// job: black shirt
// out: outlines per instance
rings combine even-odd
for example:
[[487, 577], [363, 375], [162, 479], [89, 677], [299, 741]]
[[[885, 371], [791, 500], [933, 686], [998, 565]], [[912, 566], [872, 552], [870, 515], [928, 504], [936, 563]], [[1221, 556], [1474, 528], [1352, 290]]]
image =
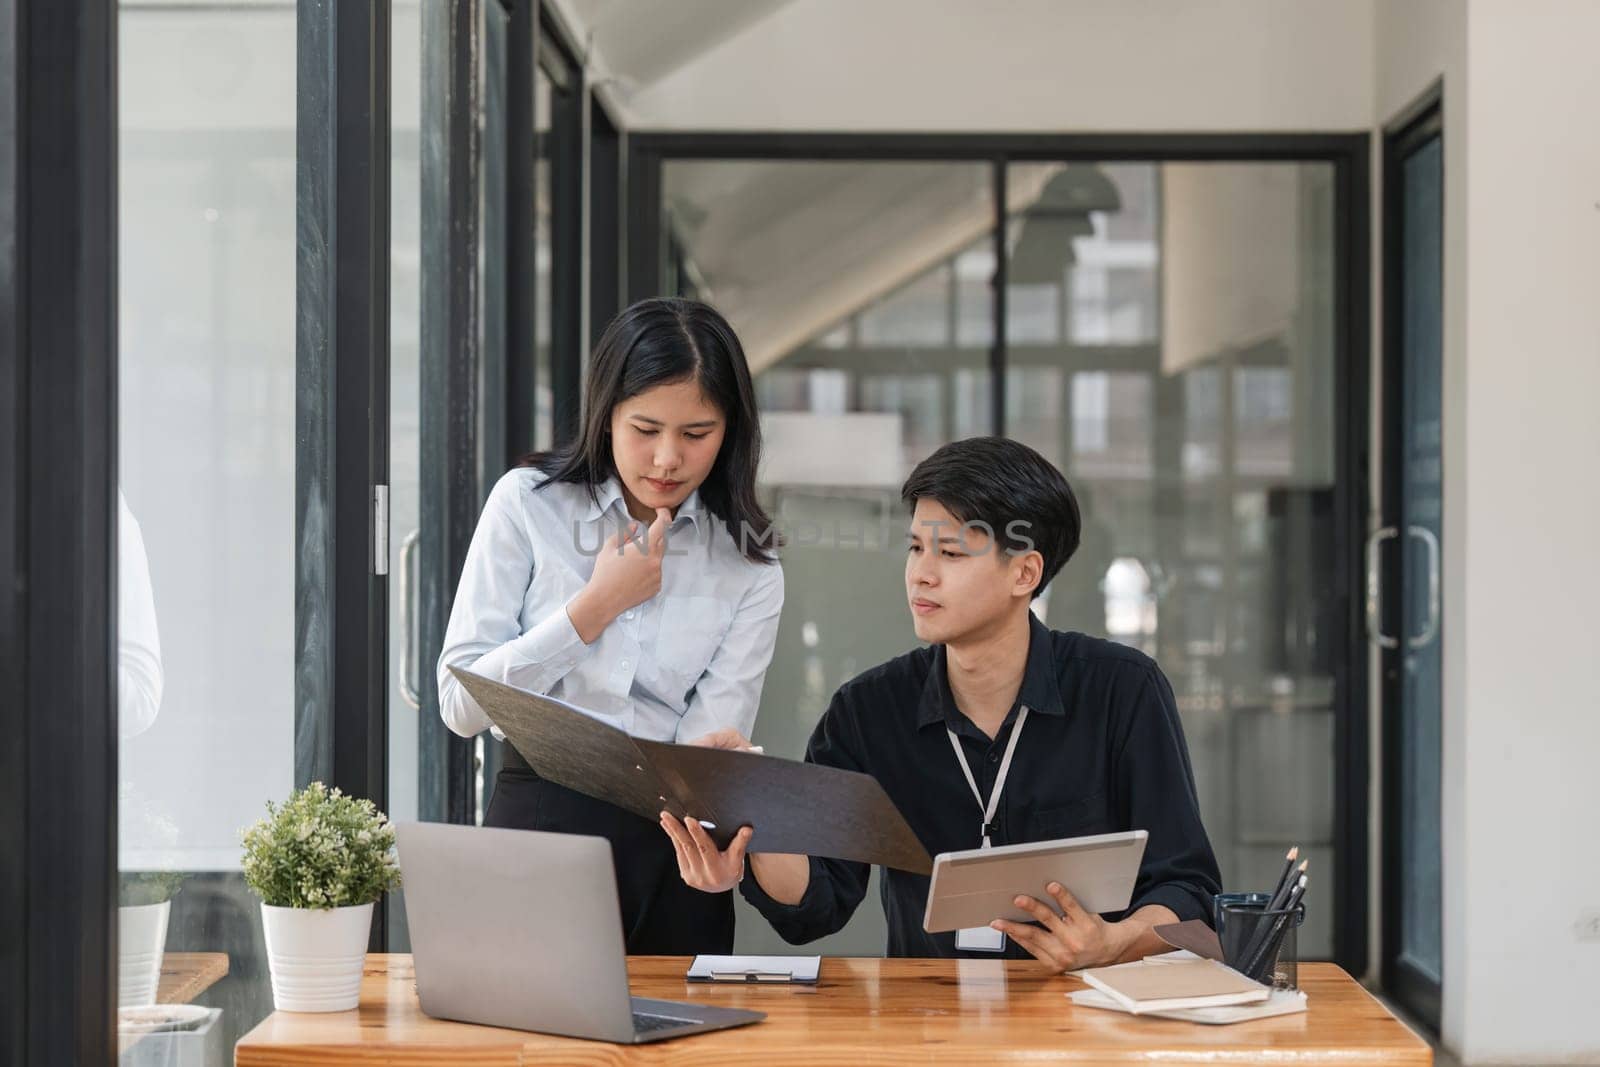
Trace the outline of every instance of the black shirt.
[[[996, 814], [993, 846], [1137, 829], [1149, 834], [1129, 912], [1150, 904], [1166, 905], [1181, 919], [1211, 919], [1211, 896], [1220, 890], [1220, 872], [1200, 818], [1193, 776], [1172, 690], [1153, 660], [1134, 649], [1080, 634], [1053, 632], [1030, 615], [1030, 646], [1018, 700], [992, 741], [957, 709], [948, 682], [944, 646], [921, 648], [867, 671], [840, 688], [808, 741], [807, 761], [872, 774], [932, 855], [980, 847], [982, 816], [945, 733], [954, 730], [987, 803], [1020, 705], [1030, 708]], [[842, 929], [865, 894], [868, 864], [810, 857], [810, 883], [799, 905], [783, 905], [765, 894], [754, 875], [742, 879], [741, 892], [790, 944], [807, 942]], [[890, 956], [945, 957], [994, 953], [957, 953], [954, 933], [928, 934], [921, 929], [930, 877], [886, 868], [881, 882]], [[1026, 959], [1026, 951], [1007, 939], [1006, 956]]]

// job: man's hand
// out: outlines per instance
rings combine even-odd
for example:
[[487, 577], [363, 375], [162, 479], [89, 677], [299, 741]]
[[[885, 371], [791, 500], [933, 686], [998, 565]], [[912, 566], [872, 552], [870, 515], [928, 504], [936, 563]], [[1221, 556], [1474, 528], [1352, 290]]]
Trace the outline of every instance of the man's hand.
[[1017, 896], [1014, 903], [1034, 916], [1043, 928], [1002, 920], [991, 922], [991, 927], [1004, 933], [1056, 973], [1117, 962], [1125, 952], [1127, 939], [1119, 924], [1106, 922], [1098, 914], [1086, 911], [1062, 885], [1052, 882], [1046, 888], [1061, 909], [1062, 915], [1033, 897]]
[[733, 888], [743, 876], [746, 849], [753, 833], [749, 826], [741, 827], [727, 850], [719, 850], [699, 822], [691, 816], [679, 821], [664, 810], [660, 815], [660, 823], [673, 842], [682, 879], [687, 885], [708, 893], [719, 893]]

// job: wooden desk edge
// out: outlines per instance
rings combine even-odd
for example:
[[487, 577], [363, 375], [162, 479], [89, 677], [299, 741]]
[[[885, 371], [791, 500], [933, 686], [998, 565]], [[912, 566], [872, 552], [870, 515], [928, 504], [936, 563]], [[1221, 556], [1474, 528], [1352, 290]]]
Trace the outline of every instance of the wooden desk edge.
[[[359, 1044], [328, 1035], [328, 1028], [318, 1022], [350, 1017], [348, 1012], [327, 1016], [289, 1016], [309, 1029], [304, 1041], [269, 1040], [266, 1033], [285, 1024], [275, 1012], [237, 1042], [235, 1067], [303, 1067], [310, 1064], [387, 1062], [412, 1064], [457, 1063], [484, 1067], [541, 1062], [615, 1063], [624, 1061], [733, 1063], [741, 1060], [724, 1045], [707, 1047], [696, 1037], [637, 1047], [563, 1039], [559, 1059], [552, 1056], [548, 1035], [509, 1031], [438, 1021], [440, 1028], [463, 1027], [462, 1036], [479, 1035], [478, 1040], [430, 1040], [407, 1050], [371, 1043], [372, 1027], [364, 1024]], [[1393, 1027], [1395, 1041], [1342, 1048], [1251, 1044], [1248, 1039], [1249, 1023], [1223, 1028], [1149, 1019], [1159, 1025], [1192, 1027], [1194, 1033], [1238, 1032], [1241, 1039], [1237, 1047], [1194, 1048], [1182, 1043], [1168, 1047], [1172, 1035], [1153, 1030], [1148, 1046], [1061, 1049], [1070, 1062], [1167, 1062], [1171, 1061], [1221, 1063], [1247, 1062], [1432, 1065], [1434, 1053], [1426, 1041], [1343, 970], [1331, 964], [1302, 964], [1302, 974], [1314, 984], [1334, 980], [1366, 1000], [1382, 1017], [1357, 1020], [1365, 1026]], [[875, 1049], [818, 1046], [814, 1034], [796, 1033], [793, 1043], [775, 1038], [770, 1023], [757, 1028], [766, 1031], [745, 1054], [779, 1062], [801, 1057], [840, 1063], [839, 1055], [850, 1051], [860, 1063], [901, 1062], [909, 1055], [920, 1062], [954, 1062], [969, 1049], [939, 1044], [896, 1047], [891, 1035]], [[687, 970], [688, 957], [629, 957], [629, 967], [636, 994], [670, 997], [671, 990], [637, 988], [640, 982], [658, 982]], [[405, 981], [412, 969], [408, 954], [370, 955], [363, 973], [367, 981]], [[891, 964], [891, 977], [921, 979], [914, 972], [950, 962], [828, 957], [823, 967]], [[363, 990], [363, 1011], [393, 1012], [386, 999], [375, 1004], [368, 988]], [[1040, 1048], [1019, 1046], [1016, 1051], [1021, 1058], [1039, 1060]], [[1031, 980], [1026, 963], [1016, 963], [1021, 977]], [[734, 1041], [746, 1030], [737, 1029], [721, 1035]], [[715, 1033], [704, 1038], [709, 1045], [720, 1037]], [[823, 972], [823, 984], [838, 983]]]

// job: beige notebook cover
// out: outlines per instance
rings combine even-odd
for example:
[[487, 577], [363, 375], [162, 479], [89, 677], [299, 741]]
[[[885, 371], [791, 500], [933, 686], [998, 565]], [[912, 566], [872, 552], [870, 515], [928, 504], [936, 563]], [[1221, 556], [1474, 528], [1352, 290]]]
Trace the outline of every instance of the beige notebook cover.
[[1182, 962], [1152, 964], [1141, 961], [1111, 967], [1088, 969], [1081, 974], [1085, 982], [1109, 996], [1133, 1014], [1188, 1008], [1250, 1003], [1267, 999], [1271, 990], [1212, 959]]
[[[1225, 1025], [1305, 1012], [1307, 1008], [1307, 996], [1303, 991], [1277, 990], [1266, 1000], [1249, 1004], [1202, 1008], [1178, 1009], [1140, 1013], [1145, 1017], [1161, 1018], [1212, 1025]], [[1127, 1009], [1109, 996], [1093, 988], [1076, 990], [1066, 995], [1076, 1005], [1126, 1013]]]

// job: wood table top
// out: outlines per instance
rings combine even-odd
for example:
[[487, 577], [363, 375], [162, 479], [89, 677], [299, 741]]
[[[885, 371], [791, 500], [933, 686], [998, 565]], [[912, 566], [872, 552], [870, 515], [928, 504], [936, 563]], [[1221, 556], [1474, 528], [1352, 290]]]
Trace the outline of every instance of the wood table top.
[[229, 973], [229, 958], [226, 953], [216, 952], [193, 953], [189, 952], [168, 952], [163, 955], [157, 991], [156, 1002], [161, 1004], [190, 1003], [212, 985]]
[[410, 955], [369, 955], [358, 1010], [326, 1014], [274, 1013], [243, 1038], [236, 1047], [236, 1067], [283, 1067], [312, 1064], [445, 1064], [489, 1065], [646, 1063], [703, 1065], [800, 1062], [844, 1065], [1007, 1062], [1123, 1063], [1432, 1064], [1431, 1048], [1345, 973], [1332, 964], [1302, 963], [1298, 974], [1309, 999], [1308, 1012], [1227, 1026], [1207, 1026], [1076, 1006], [1064, 995], [1084, 986], [1078, 979], [1046, 975], [1032, 961], [824, 958], [817, 986], [692, 984], [684, 978], [690, 960], [680, 957], [632, 957], [628, 962], [633, 995], [764, 1011], [768, 1019], [756, 1025], [638, 1046], [622, 1046], [432, 1019], [419, 1010]]

